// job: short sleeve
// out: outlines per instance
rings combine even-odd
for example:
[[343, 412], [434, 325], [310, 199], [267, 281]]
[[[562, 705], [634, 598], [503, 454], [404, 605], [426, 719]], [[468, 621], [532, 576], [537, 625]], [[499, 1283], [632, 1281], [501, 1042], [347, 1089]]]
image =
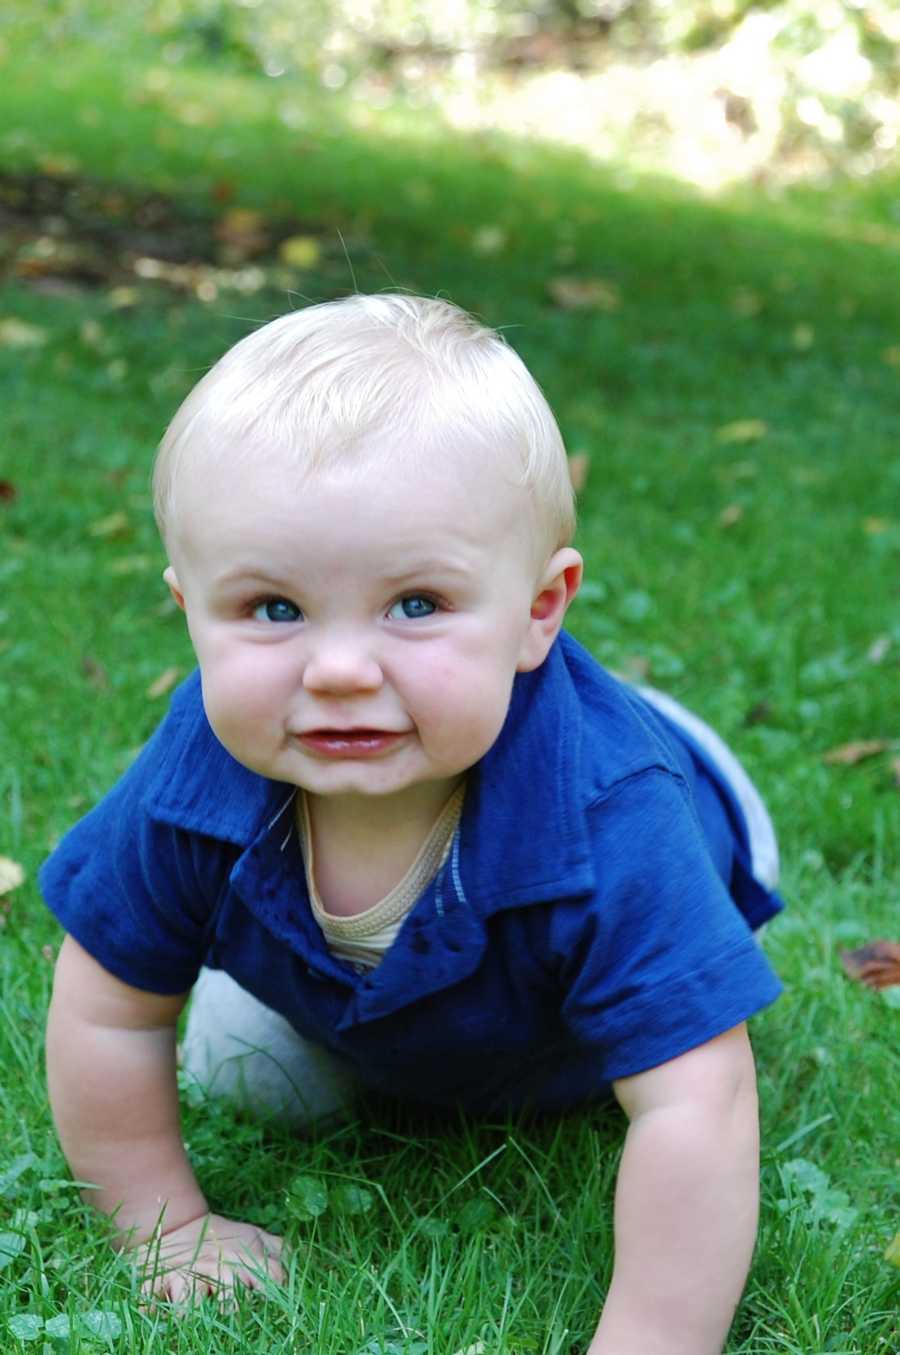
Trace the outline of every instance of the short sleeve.
[[596, 870], [596, 893], [590, 901], [574, 900], [558, 909], [552, 945], [564, 991], [563, 1017], [576, 1038], [597, 1050], [598, 1075], [608, 1082], [653, 1068], [724, 1033], [776, 999], [782, 987], [712, 861], [683, 782], [665, 770], [650, 767], [623, 782], [589, 811]]
[[124, 776], [89, 814], [70, 830], [40, 870], [39, 882], [48, 906], [64, 928], [109, 972], [134, 987], [161, 994], [183, 993], [193, 985], [204, 957], [217, 900], [226, 884], [235, 854], [234, 847], [155, 819], [146, 806], [146, 789], [164, 766], [169, 744], [178, 726], [178, 715], [170, 713]]

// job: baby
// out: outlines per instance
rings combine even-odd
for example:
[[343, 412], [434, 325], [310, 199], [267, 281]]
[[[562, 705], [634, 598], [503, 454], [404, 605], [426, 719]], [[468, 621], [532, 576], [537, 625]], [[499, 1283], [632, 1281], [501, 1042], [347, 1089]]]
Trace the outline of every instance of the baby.
[[777, 911], [777, 850], [765, 807], [735, 758], [707, 726], [661, 693], [634, 690], [604, 670], [560, 628], [582, 576], [565, 450], [544, 396], [510, 346], [450, 303], [404, 295], [354, 296], [286, 315], [245, 338], [219, 361], [179, 408], [161, 446], [155, 472], [156, 512], [170, 561], [164, 578], [186, 618], [200, 670], [177, 691], [168, 716], [120, 782], [66, 837], [42, 869], [43, 891], [64, 928], [48, 1028], [48, 1086], [61, 1141], [76, 1178], [97, 1184], [88, 1197], [113, 1219], [121, 1245], [157, 1252], [151, 1287], [169, 1299], [282, 1277], [279, 1238], [210, 1212], [181, 1142], [176, 1084], [176, 1020], [194, 989], [184, 1047], [184, 1065], [210, 1089], [299, 1125], [344, 1108], [364, 1089], [477, 1112], [566, 1109], [614, 1094], [630, 1121], [616, 1191], [614, 1272], [590, 1355], [710, 1355], [721, 1350], [754, 1249], [758, 1198], [758, 1130], [754, 1065], [744, 1022], [780, 992], [754, 932]]

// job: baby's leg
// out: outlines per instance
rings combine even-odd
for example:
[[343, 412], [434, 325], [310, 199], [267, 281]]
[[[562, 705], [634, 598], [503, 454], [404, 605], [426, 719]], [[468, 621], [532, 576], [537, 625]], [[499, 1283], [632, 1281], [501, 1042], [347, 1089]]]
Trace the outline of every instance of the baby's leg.
[[181, 1067], [212, 1096], [221, 1096], [256, 1114], [274, 1118], [300, 1129], [350, 1107], [358, 1088], [349, 1067], [322, 1047], [301, 1037], [285, 1019], [251, 995], [222, 970], [203, 969], [194, 987], [181, 1054]]
[[743, 813], [748, 832], [752, 872], [757, 880], [768, 889], [774, 889], [779, 880], [779, 857], [776, 834], [771, 819], [761, 796], [748, 774], [733, 752], [715, 731], [697, 716], [666, 694], [648, 686], [638, 686], [636, 690], [651, 705], [655, 707], [674, 724], [682, 727], [711, 757], [728, 783]]

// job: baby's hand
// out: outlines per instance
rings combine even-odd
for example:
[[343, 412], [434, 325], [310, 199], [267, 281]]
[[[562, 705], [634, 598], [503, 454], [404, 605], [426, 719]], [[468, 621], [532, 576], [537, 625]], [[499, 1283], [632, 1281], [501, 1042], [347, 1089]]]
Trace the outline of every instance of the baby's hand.
[[142, 1288], [145, 1295], [164, 1299], [182, 1305], [211, 1296], [227, 1303], [232, 1299], [237, 1286], [259, 1289], [265, 1277], [280, 1284], [285, 1276], [281, 1264], [282, 1240], [252, 1224], [235, 1221], [213, 1214], [204, 1214], [197, 1219], [149, 1240], [136, 1250], [136, 1258], [142, 1277]]

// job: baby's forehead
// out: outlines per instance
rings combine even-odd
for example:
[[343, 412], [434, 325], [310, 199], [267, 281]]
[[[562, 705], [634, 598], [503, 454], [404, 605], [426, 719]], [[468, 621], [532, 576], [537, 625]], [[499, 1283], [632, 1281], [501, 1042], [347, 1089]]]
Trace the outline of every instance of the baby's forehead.
[[323, 524], [330, 524], [335, 533], [345, 534], [356, 525], [369, 542], [381, 539], [400, 556], [424, 561], [434, 554], [433, 542], [440, 542], [444, 557], [485, 546], [500, 552], [504, 542], [517, 547], [534, 536], [535, 517], [530, 492], [505, 465], [468, 446], [450, 450], [442, 456], [417, 457], [415, 449], [378, 445], [313, 469], [284, 448], [277, 454], [247, 456], [247, 448], [219, 448], [211, 463], [202, 457], [181, 468], [181, 483], [175, 485], [170, 522], [170, 546], [207, 554], [231, 550], [241, 552], [249, 541], [254, 551], [278, 540], [281, 553], [293, 541], [300, 555], [306, 538], [317, 539]]
[[426, 433], [419, 436], [389, 430], [375, 432], [324, 451], [301, 442], [245, 439], [207, 441], [182, 455], [173, 470], [173, 486], [199, 490], [202, 503], [255, 489], [301, 498], [313, 491], [337, 487], [365, 496], [373, 487], [391, 483], [407, 489], [412, 500], [423, 487], [439, 488], [443, 485], [464, 489], [474, 495], [506, 498], [517, 492], [531, 495], [524, 483], [520, 453], [497, 443], [491, 445], [468, 434], [435, 439]]

